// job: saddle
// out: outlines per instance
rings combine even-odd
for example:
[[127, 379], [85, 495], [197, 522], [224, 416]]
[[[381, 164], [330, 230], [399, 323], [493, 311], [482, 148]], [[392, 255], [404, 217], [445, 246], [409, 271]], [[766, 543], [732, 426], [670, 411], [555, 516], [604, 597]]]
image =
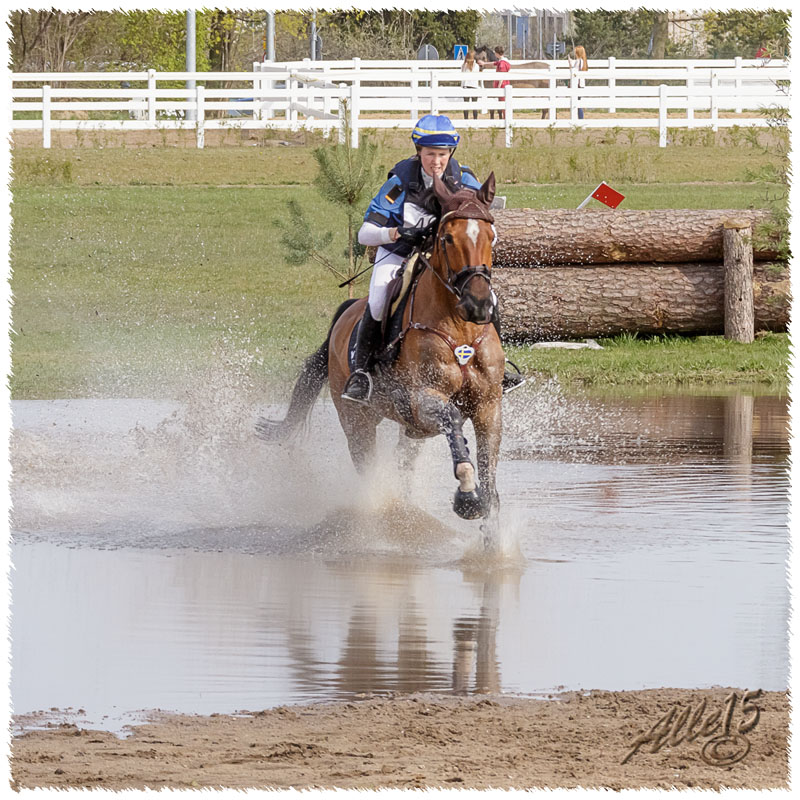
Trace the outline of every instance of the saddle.
[[[374, 362], [386, 366], [392, 364], [399, 354], [400, 345], [399, 336], [402, 330], [404, 312], [410, 296], [410, 291], [416, 277], [424, 268], [418, 258], [419, 253], [414, 251], [395, 278], [387, 286], [387, 297], [381, 324], [381, 342], [373, 354]], [[351, 371], [360, 322], [354, 328], [351, 335], [348, 350], [348, 361]]]

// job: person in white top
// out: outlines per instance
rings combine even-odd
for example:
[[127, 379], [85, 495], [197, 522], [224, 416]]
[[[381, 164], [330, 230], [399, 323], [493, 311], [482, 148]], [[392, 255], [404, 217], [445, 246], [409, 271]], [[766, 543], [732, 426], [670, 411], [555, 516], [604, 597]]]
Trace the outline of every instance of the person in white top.
[[[465, 77], [462, 81], [462, 87], [477, 90], [480, 86], [479, 80], [471, 74], [480, 72], [480, 67], [475, 59], [475, 50], [470, 50], [467, 54], [462, 68], [462, 72], [469, 73], [471, 77]], [[464, 96], [465, 102], [470, 102], [477, 103], [479, 97], [475, 96]], [[474, 120], [478, 118], [478, 112], [475, 107], [472, 112]], [[468, 119], [469, 111], [463, 110], [464, 119]]]
[[[584, 46], [576, 46], [572, 52], [573, 59], [568, 56], [568, 60], [570, 71], [570, 75], [576, 79], [575, 84], [578, 88], [585, 88], [586, 84], [586, 78], [584, 74], [588, 69], [588, 63]], [[584, 119], [584, 109], [579, 107], [578, 110], [578, 119]]]

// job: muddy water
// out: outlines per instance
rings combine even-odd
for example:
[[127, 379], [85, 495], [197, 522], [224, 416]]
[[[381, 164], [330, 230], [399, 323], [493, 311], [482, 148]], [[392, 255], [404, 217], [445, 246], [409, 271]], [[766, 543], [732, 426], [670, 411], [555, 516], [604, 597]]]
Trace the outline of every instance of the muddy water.
[[308, 438], [285, 448], [269, 448], [249, 435], [258, 411], [230, 394], [194, 397], [181, 404], [138, 400], [16, 402], [13, 409], [12, 700], [15, 714], [61, 708], [87, 723], [114, 728], [139, 709], [211, 713], [388, 692], [547, 692], [558, 688], [611, 689], [724, 686], [786, 689], [788, 601], [786, 582], [788, 459], [786, 399], [738, 394], [608, 396], [574, 399], [547, 384], [508, 397], [500, 476], [504, 558], [489, 564], [479, 555], [477, 524], [460, 521], [447, 509], [453, 483], [443, 442], [429, 442], [406, 491], [390, 461], [396, 429], [386, 424], [380, 444], [384, 463], [366, 483], [355, 478], [329, 403], [315, 410]]

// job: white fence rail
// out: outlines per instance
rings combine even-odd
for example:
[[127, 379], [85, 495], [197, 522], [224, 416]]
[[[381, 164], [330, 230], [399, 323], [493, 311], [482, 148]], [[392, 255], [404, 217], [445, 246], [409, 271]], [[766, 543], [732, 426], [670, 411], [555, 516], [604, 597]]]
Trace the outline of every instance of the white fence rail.
[[[50, 147], [52, 131], [194, 129], [198, 148], [204, 146], [205, 130], [226, 128], [321, 129], [326, 137], [335, 129], [342, 140], [349, 127], [351, 146], [358, 146], [360, 130], [410, 127], [425, 113], [447, 113], [461, 129], [502, 128], [508, 148], [513, 144], [514, 130], [526, 128], [656, 128], [661, 146], [666, 146], [668, 128], [765, 126], [764, 109], [789, 106], [789, 65], [773, 60], [618, 61], [612, 58], [590, 61], [585, 87], [579, 87], [564, 61], [542, 62], [538, 69], [512, 62], [512, 72], [500, 75], [490, 71], [478, 74], [479, 88], [465, 87], [459, 62], [362, 61], [358, 58], [343, 62], [254, 63], [253, 72], [168, 72], [20, 73], [12, 74], [12, 129], [41, 129], [44, 147]], [[513, 83], [502, 89], [494, 87], [495, 78], [509, 78]], [[189, 80], [198, 83], [193, 89], [167, 87]], [[588, 116], [580, 119], [579, 108]], [[103, 88], [88, 88], [100, 82]], [[484, 118], [472, 118], [475, 111]]]

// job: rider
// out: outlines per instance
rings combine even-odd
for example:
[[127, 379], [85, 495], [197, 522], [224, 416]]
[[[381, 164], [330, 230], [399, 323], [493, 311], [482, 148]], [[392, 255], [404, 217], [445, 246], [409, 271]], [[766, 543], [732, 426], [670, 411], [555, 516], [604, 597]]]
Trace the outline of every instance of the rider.
[[[411, 137], [417, 151], [416, 155], [395, 165], [389, 173], [388, 178], [369, 205], [357, 238], [363, 246], [377, 246], [367, 305], [358, 331], [352, 372], [343, 390], [342, 398], [363, 403], [370, 399], [373, 385], [368, 366], [372, 352], [378, 344], [388, 285], [417, 246], [422, 245], [429, 236], [436, 221], [436, 215], [431, 209], [433, 177], [437, 174], [452, 191], [465, 187], [477, 190], [481, 185], [470, 169], [460, 164], [452, 157], [460, 138], [449, 118], [443, 115], [426, 115], [417, 122]], [[522, 376], [507, 373], [504, 379], [504, 391], [522, 383]], [[500, 334], [496, 303], [492, 322]]]

